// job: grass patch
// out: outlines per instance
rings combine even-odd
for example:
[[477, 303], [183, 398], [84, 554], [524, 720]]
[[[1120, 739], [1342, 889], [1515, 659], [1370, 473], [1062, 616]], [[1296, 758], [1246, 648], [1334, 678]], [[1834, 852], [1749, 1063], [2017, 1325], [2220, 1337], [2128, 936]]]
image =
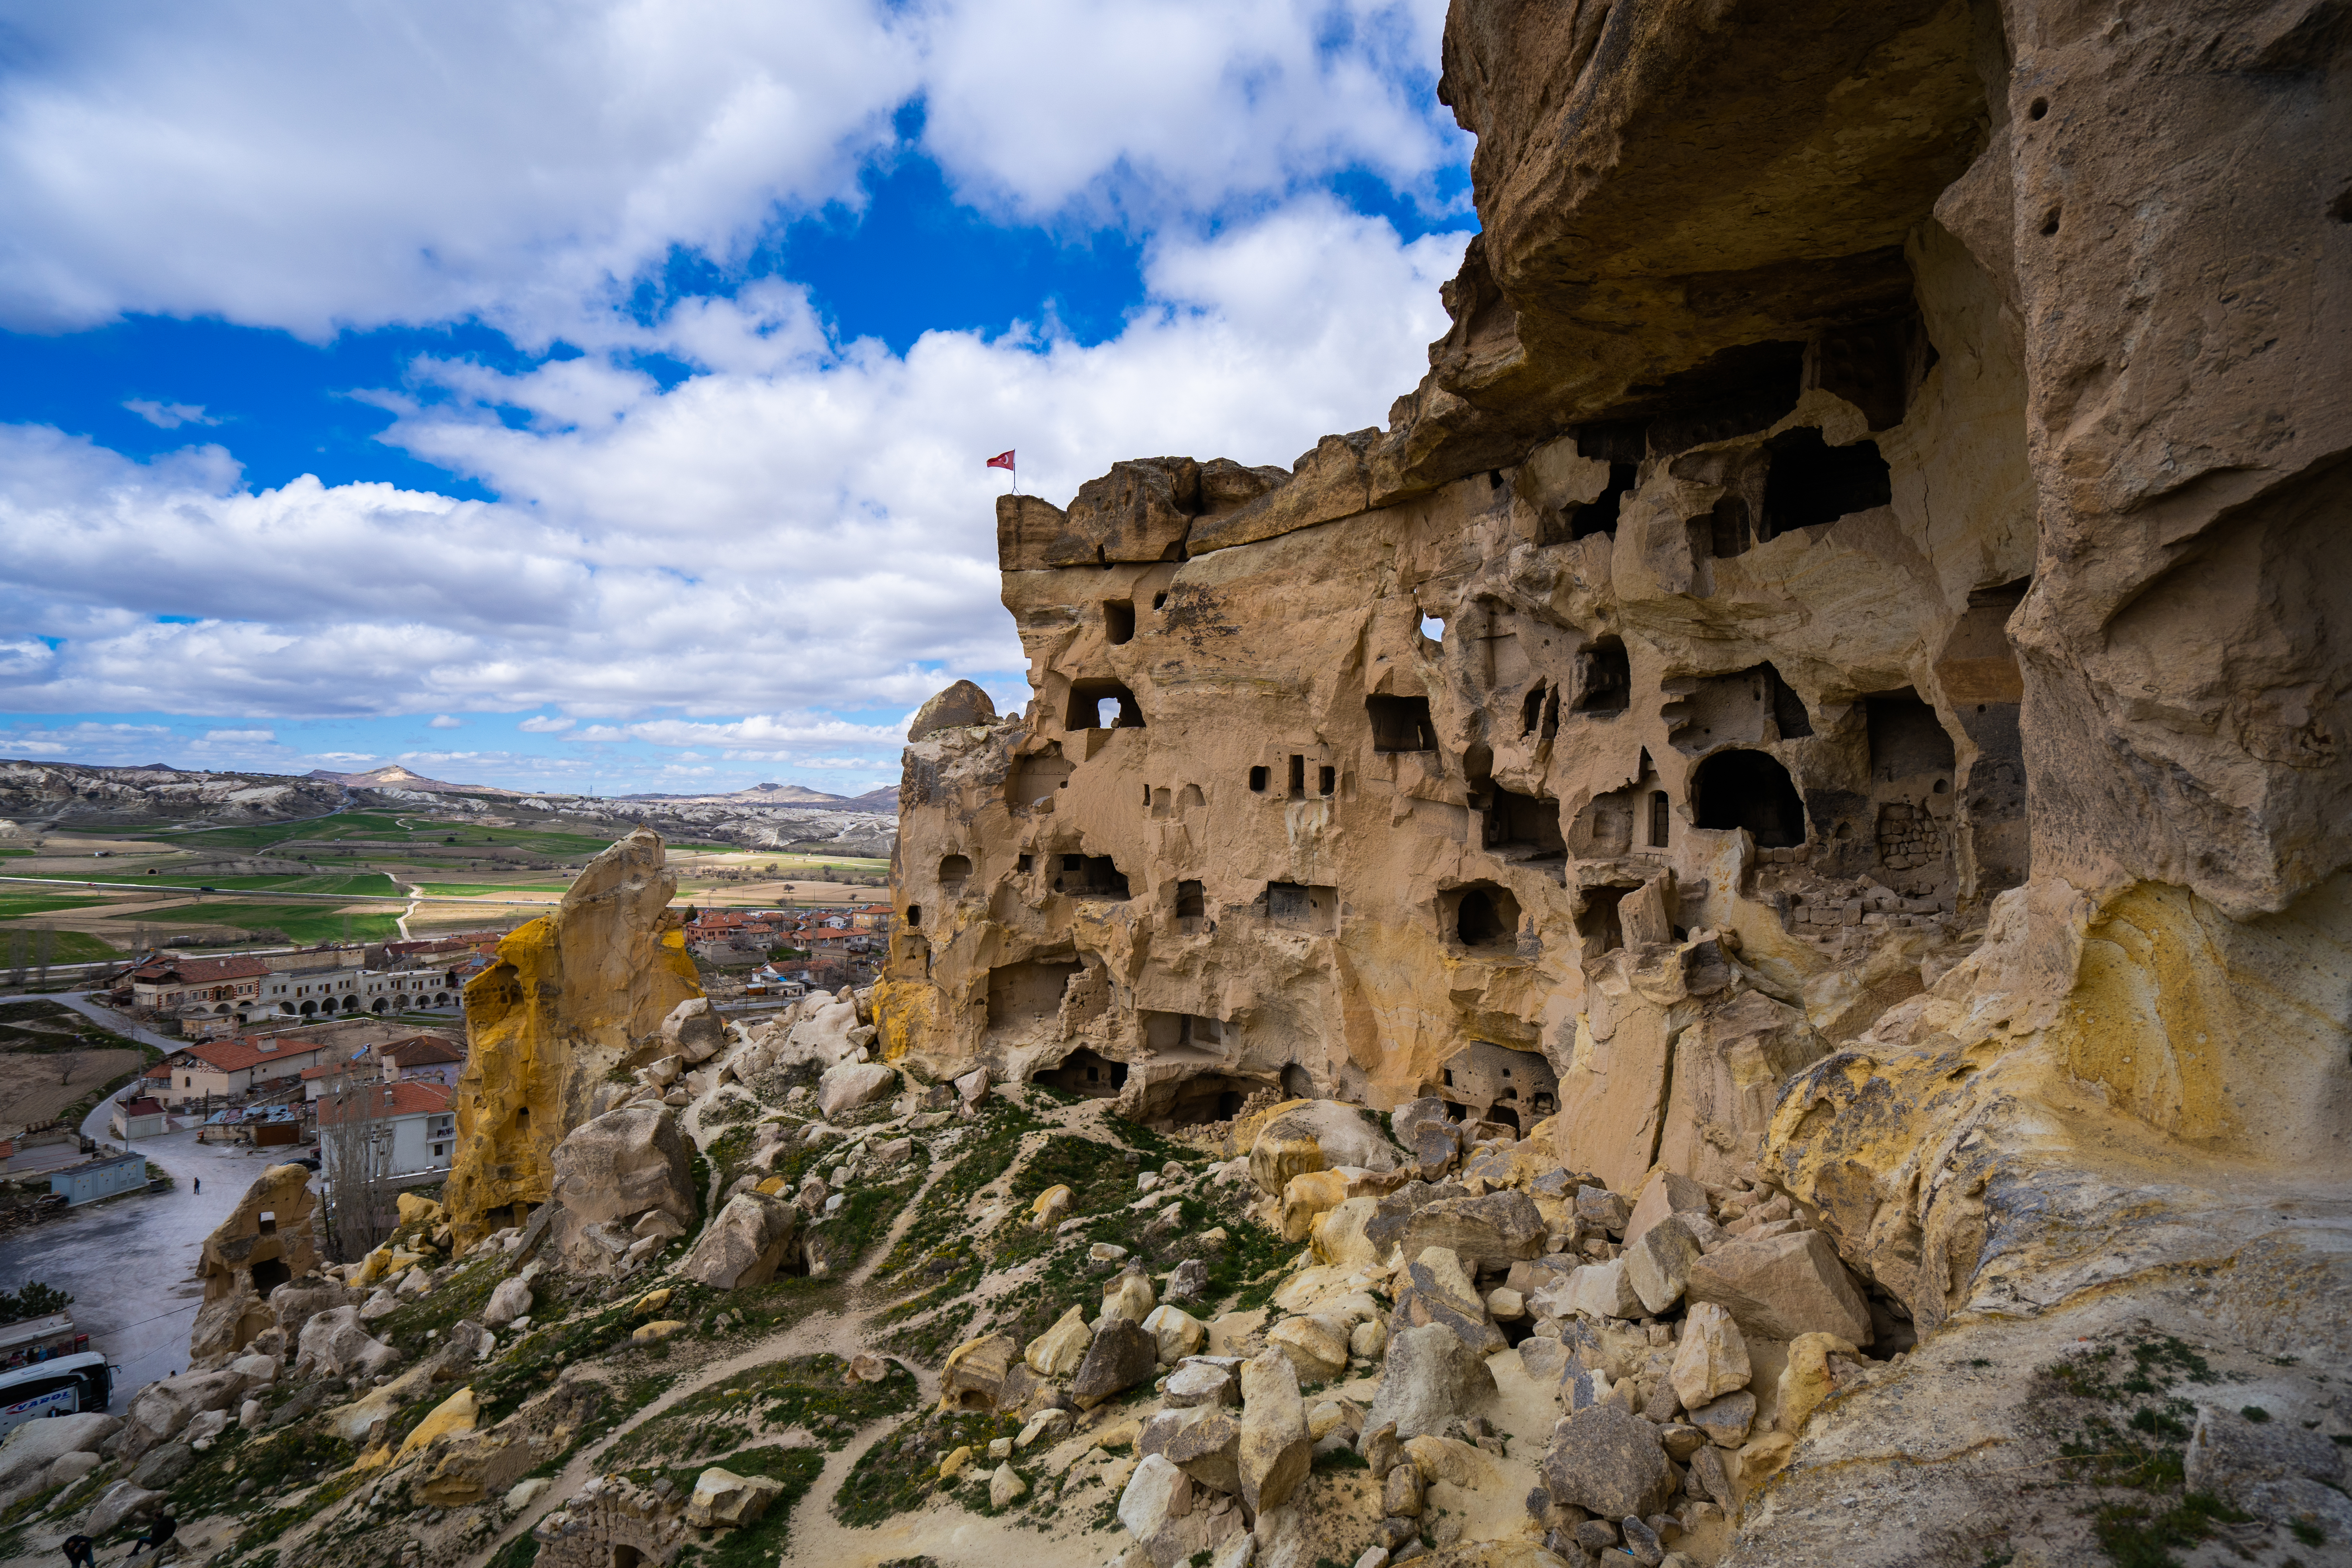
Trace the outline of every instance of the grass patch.
[[87, 896], [8, 893], [0, 895], [0, 919], [17, 919], [54, 912], [85, 908], [108, 902], [103, 897]]
[[541, 1543], [530, 1531], [526, 1531], [506, 1543], [491, 1558], [488, 1568], [530, 1568], [539, 1554]]
[[967, 1479], [982, 1461], [988, 1442], [1017, 1434], [1022, 1422], [1011, 1414], [950, 1413], [933, 1423], [922, 1415], [905, 1422], [869, 1448], [844, 1479], [832, 1506], [836, 1519], [855, 1528], [869, 1528], [919, 1506], [939, 1486], [935, 1472], [941, 1459], [959, 1447], [971, 1447], [976, 1456], [963, 1472]]
[[426, 894], [442, 897], [467, 897], [529, 892], [541, 893], [559, 893], [567, 890], [569, 883], [483, 884], [465, 883], [420, 882], [415, 885]]
[[633, 1431], [614, 1446], [609, 1458], [621, 1468], [646, 1462], [686, 1463], [725, 1454], [755, 1436], [751, 1423], [755, 1419], [771, 1431], [794, 1426], [812, 1434], [826, 1450], [838, 1450], [861, 1426], [912, 1408], [920, 1395], [914, 1373], [894, 1363], [881, 1383], [845, 1382], [848, 1363], [837, 1356], [821, 1353], [791, 1358], [750, 1370], [699, 1392]]
[[103, 917], [109, 921], [135, 920], [153, 926], [224, 924], [249, 931], [276, 931], [293, 942], [307, 944], [344, 940], [375, 942], [397, 939], [397, 912], [341, 912], [329, 906], [312, 903], [277, 903], [231, 900], [173, 906], [167, 910], [136, 910]]
[[[772, 1477], [783, 1489], [756, 1524], [721, 1532], [712, 1545], [688, 1548], [680, 1554], [680, 1563], [695, 1562], [714, 1568], [769, 1568], [782, 1561], [789, 1548], [792, 1514], [822, 1472], [824, 1461], [821, 1449], [780, 1447], [751, 1449], [730, 1457], [725, 1467], [739, 1475]], [[686, 1475], [682, 1484], [677, 1472], [670, 1479], [690, 1492], [697, 1471]]]
[[2177, 1549], [2192, 1547], [2212, 1536], [2214, 1526], [2250, 1519], [2212, 1496], [2187, 1491], [2183, 1455], [2196, 1405], [2173, 1391], [2179, 1384], [2211, 1384], [2221, 1379], [2200, 1352], [2176, 1338], [2144, 1332], [2123, 1343], [2079, 1352], [2037, 1370], [2032, 1405], [2058, 1455], [2061, 1484], [2083, 1496], [2081, 1510], [2107, 1559], [2121, 1568], [2178, 1568]]

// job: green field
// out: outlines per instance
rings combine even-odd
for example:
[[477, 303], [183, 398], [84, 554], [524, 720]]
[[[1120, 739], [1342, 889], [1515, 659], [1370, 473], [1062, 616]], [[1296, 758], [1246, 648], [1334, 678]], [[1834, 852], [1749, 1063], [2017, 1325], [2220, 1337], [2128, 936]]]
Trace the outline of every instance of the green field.
[[134, 919], [160, 931], [173, 925], [225, 924], [249, 930], [269, 929], [284, 932], [290, 941], [299, 944], [344, 940], [347, 925], [349, 941], [394, 940], [398, 933], [397, 912], [341, 914], [329, 905], [233, 901], [224, 900], [194, 903], [107, 917], [111, 920]]
[[567, 890], [568, 883], [490, 884], [418, 882], [418, 886], [427, 894], [445, 897], [463, 897], [515, 893], [560, 893]]
[[156, 888], [183, 888], [202, 885], [236, 891], [268, 891], [338, 895], [402, 896], [403, 889], [389, 876], [380, 872], [297, 873], [237, 877], [211, 877], [201, 867], [174, 871], [167, 868], [152, 876], [109, 872], [91, 877], [76, 877], [69, 879], [110, 886]]
[[28, 858], [35, 855], [36, 851], [28, 847], [9, 847], [0, 846], [0, 858], [17, 857]]
[[[385, 813], [352, 812], [298, 822], [247, 827], [208, 828], [187, 833], [152, 833], [140, 836], [157, 842], [215, 848], [265, 848], [294, 841], [331, 843], [357, 841], [391, 849], [434, 844], [476, 845], [517, 848], [549, 857], [589, 856], [604, 850], [614, 840], [608, 837], [551, 829], [487, 827], [454, 821], [404, 825], [397, 816]], [[671, 848], [724, 851], [730, 846], [677, 843]]]
[[[51, 933], [52, 944], [50, 962], [54, 964], [101, 962], [126, 957], [126, 953], [98, 938], [79, 931], [56, 931]], [[29, 928], [23, 926], [0, 926], [0, 974], [11, 968], [12, 944], [19, 931], [25, 933], [25, 963], [29, 969], [34, 961], [34, 938]]]
[[31, 893], [20, 894], [0, 892], [0, 919], [17, 919], [62, 910], [84, 908], [108, 901], [99, 898]]

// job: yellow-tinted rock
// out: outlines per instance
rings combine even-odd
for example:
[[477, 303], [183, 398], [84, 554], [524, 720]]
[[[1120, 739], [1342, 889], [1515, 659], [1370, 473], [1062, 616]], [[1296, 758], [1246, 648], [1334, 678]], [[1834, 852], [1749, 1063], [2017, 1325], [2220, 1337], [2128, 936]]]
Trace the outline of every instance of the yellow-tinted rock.
[[470, 1051], [457, 1087], [457, 1147], [444, 1197], [460, 1247], [524, 1216], [550, 1195], [551, 1151], [566, 1133], [590, 1117], [592, 1093], [611, 1070], [642, 1049], [658, 1048], [660, 1023], [678, 1003], [702, 994], [668, 907], [676, 889], [658, 834], [640, 828], [597, 856], [571, 885], [556, 912], [520, 926], [499, 943], [498, 962], [469, 983], [465, 992]]
[[1314, 1170], [1291, 1177], [1282, 1189], [1281, 1233], [1286, 1241], [1296, 1242], [1307, 1239], [1318, 1218], [1347, 1201], [1348, 1178], [1334, 1170]]
[[943, 1479], [950, 1479], [961, 1473], [972, 1458], [972, 1449], [968, 1446], [961, 1446], [950, 1453], [940, 1464], [938, 1475]]
[[782, 1193], [788, 1184], [784, 1177], [778, 1176], [771, 1176], [757, 1184], [754, 1190], [763, 1194], [773, 1195]]
[[632, 1342], [640, 1345], [656, 1343], [671, 1336], [686, 1326], [681, 1320], [658, 1320], [639, 1326], [631, 1334]]
[[440, 1225], [446, 1216], [439, 1202], [416, 1194], [404, 1192], [396, 1195], [397, 1223], [399, 1227], [421, 1226], [428, 1230]]
[[1323, 1170], [1327, 1162], [1323, 1150], [1313, 1136], [1303, 1133], [1286, 1134], [1273, 1127], [1260, 1133], [1249, 1150], [1250, 1174], [1263, 1193], [1279, 1197], [1295, 1176]]
[[1834, 1390], [1834, 1384], [1826, 1362], [1832, 1353], [1853, 1358], [1860, 1354], [1853, 1344], [1827, 1332], [1811, 1332], [1799, 1336], [1789, 1342], [1788, 1363], [1780, 1379], [1780, 1419], [1782, 1429], [1792, 1435], [1801, 1432], [1806, 1418]]
[[631, 1305], [634, 1315], [646, 1316], [658, 1311], [667, 1305], [674, 1293], [673, 1288], [665, 1288], [646, 1293]]
[[473, 1389], [469, 1386], [457, 1392], [429, 1412], [402, 1444], [395, 1458], [395, 1462], [436, 1442], [474, 1429], [478, 1415], [478, 1404]]

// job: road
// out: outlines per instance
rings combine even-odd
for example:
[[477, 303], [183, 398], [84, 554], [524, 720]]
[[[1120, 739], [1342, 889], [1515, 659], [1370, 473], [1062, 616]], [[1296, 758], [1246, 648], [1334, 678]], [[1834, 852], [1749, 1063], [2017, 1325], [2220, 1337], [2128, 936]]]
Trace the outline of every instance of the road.
[[[143, 1384], [187, 1367], [189, 1332], [203, 1295], [194, 1273], [203, 1241], [235, 1208], [252, 1182], [289, 1150], [253, 1151], [240, 1145], [200, 1145], [194, 1129], [136, 1142], [131, 1146], [176, 1180], [169, 1193], [131, 1194], [74, 1210], [64, 1218], [0, 1237], [0, 1289], [13, 1289], [35, 1279], [71, 1294], [74, 1322], [118, 1368], [113, 1410], [119, 1413]], [[78, 996], [58, 997], [110, 1028], [169, 1048], [184, 1043], [164, 1040]], [[110, 1143], [110, 1102], [102, 1102], [82, 1123], [83, 1135]]]

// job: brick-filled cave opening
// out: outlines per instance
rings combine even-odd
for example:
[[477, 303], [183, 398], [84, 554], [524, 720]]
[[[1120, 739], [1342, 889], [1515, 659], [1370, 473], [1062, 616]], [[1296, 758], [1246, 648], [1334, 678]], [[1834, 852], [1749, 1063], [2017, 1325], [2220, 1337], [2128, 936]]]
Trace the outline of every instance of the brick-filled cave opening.
[[1765, 752], [1734, 749], [1717, 752], [1703, 760], [1692, 776], [1692, 813], [1696, 826], [1718, 830], [1747, 828], [1759, 848], [1795, 847], [1805, 842], [1805, 815], [1802, 802], [1786, 767]]
[[1122, 682], [1106, 679], [1086, 679], [1072, 681], [1064, 728], [1071, 731], [1096, 729], [1139, 729], [1147, 726], [1143, 711], [1131, 691]]

